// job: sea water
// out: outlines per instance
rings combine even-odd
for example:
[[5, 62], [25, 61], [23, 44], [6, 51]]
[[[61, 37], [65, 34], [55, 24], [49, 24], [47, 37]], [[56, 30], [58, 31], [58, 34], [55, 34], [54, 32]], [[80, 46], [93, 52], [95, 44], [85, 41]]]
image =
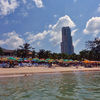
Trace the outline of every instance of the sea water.
[[73, 72], [71, 73], [60, 73], [42, 74], [35, 74], [31, 76], [17, 77], [12, 77], [0, 78], [0, 100], [100, 100], [100, 72]]

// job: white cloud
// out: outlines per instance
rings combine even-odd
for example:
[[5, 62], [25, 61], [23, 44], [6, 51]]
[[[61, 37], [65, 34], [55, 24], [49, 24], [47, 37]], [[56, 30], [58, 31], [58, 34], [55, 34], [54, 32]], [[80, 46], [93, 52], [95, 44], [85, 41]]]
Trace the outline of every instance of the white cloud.
[[24, 17], [28, 16], [28, 12], [24, 9], [21, 9], [19, 14], [20, 14]]
[[73, 22], [69, 16], [66, 15], [58, 19], [57, 23], [54, 25], [50, 25], [51, 28], [50, 33], [51, 38], [50, 41], [52, 41], [56, 44], [55, 45], [60, 43], [61, 41], [61, 31], [62, 27], [70, 26], [68, 27], [73, 28], [76, 26], [74, 22]]
[[7, 24], [5, 25], [9, 24], [9, 21], [8, 20], [5, 20], [4, 24]]
[[75, 1], [75, 3], [79, 0], [73, 0], [74, 3]]
[[80, 13], [80, 17], [83, 17], [82, 13], [81, 15]]
[[57, 18], [58, 15], [57, 16], [55, 13], [54, 18]]
[[74, 43], [73, 41], [74, 48], [77, 46], [80, 41], [80, 39], [77, 39]]
[[[18, 6], [19, 6], [20, 2], [20, 0], [0, 0], [0, 16], [2, 17], [7, 15], [13, 13]], [[43, 1], [41, 0], [33, 0], [31, 1], [36, 3], [34, 4], [39, 8], [43, 7]], [[27, 0], [21, 0], [24, 4], [28, 4], [26, 6], [27, 9], [31, 9], [35, 6], [32, 4], [27, 2]], [[28, 16], [27, 15], [26, 11], [25, 13], [23, 13], [24, 16]]]
[[100, 12], [100, 3], [97, 9], [97, 12]]
[[39, 33], [35, 35], [29, 32], [26, 32], [27, 37], [28, 35], [27, 40], [29, 40], [29, 43], [32, 43], [38, 40], [43, 40], [45, 37], [49, 32], [45, 30], [41, 33]]
[[0, 0], [0, 15], [3, 16], [4, 16], [11, 13], [11, 12], [15, 12], [14, 11], [18, 6], [19, 5], [17, 1], [15, 0]]
[[39, 42], [41, 41], [37, 42], [37, 46], [40, 46], [41, 42]]
[[[52, 41], [54, 46], [55, 45], [60, 44], [61, 40], [61, 31], [62, 27], [66, 27], [69, 26], [70, 28], [74, 28], [76, 26], [74, 22], [73, 22], [69, 16], [65, 15], [65, 16], [59, 18], [56, 24], [52, 25], [49, 25], [49, 29], [47, 30], [42, 31], [44, 32], [38, 33], [35, 35], [31, 33], [27, 32], [26, 35], [27, 33], [27, 38], [29, 41], [31, 43], [36, 41], [45, 39], [48, 34], [50, 39], [49, 40], [51, 43]], [[73, 32], [73, 36], [74, 34], [77, 30], [76, 28]]]
[[0, 40], [0, 47], [6, 43], [2, 40]]
[[22, 0], [25, 5], [27, 2], [26, 0]]
[[52, 25], [51, 24], [47, 27], [52, 28]]
[[93, 34], [95, 36], [100, 33], [100, 17], [93, 17], [87, 21], [86, 28], [83, 30], [84, 34]]
[[78, 30], [79, 29], [76, 29], [71, 32], [71, 36], [74, 36], [75, 34]]
[[4, 46], [4, 45], [8, 47], [10, 49], [16, 49], [19, 45], [23, 45], [24, 41], [14, 30], [13, 32], [5, 33], [4, 34], [5, 37], [8, 37], [4, 40], [0, 40], [0, 46]]
[[43, 7], [43, 3], [42, 0], [33, 0], [38, 8], [42, 8]]
[[28, 10], [34, 8], [34, 5], [31, 3], [27, 3], [26, 7]]
[[24, 11], [26, 12], [22, 12], [22, 14], [24, 17], [28, 16], [28, 12]]

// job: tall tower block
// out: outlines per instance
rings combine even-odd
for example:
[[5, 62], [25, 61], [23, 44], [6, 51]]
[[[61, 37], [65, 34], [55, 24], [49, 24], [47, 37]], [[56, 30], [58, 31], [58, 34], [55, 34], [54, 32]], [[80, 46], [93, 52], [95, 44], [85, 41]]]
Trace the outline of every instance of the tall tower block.
[[62, 30], [62, 36], [61, 49], [61, 53], [64, 53], [69, 55], [74, 53], [74, 48], [72, 44], [71, 30], [70, 27], [63, 27]]

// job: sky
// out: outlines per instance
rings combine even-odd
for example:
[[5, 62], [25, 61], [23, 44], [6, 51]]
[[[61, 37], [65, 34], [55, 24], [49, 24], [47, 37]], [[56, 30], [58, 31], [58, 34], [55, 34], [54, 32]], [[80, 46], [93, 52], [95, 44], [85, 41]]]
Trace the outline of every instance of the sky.
[[25, 42], [30, 43], [33, 48], [37, 51], [40, 49], [51, 50], [49, 51], [60, 53], [61, 51], [60, 45], [61, 41], [61, 31], [62, 27], [64, 27], [68, 26], [71, 28], [71, 32], [74, 48], [74, 53], [78, 53], [82, 50], [86, 49], [86, 44], [85, 46], [86, 41], [90, 40], [94, 40], [96, 37], [100, 37], [100, 0], [0, 0], [0, 46], [7, 49], [17, 49], [21, 44], [22, 46]]

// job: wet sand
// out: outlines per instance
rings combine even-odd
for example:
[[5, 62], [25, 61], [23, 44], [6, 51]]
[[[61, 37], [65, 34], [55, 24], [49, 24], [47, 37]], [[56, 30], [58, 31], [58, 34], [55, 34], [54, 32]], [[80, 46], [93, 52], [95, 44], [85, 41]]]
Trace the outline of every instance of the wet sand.
[[62, 67], [58, 66], [60, 67], [56, 67], [50, 68], [46, 67], [42, 66], [44, 67], [26, 67], [12, 68], [0, 68], [0, 77], [11, 77], [16, 76], [14, 77], [19, 76], [26, 76], [31, 75], [37, 73], [57, 73], [66, 72], [70, 72], [85, 71], [100, 71], [100, 67], [89, 68], [85, 68], [80, 66], [78, 68], [74, 67]]

